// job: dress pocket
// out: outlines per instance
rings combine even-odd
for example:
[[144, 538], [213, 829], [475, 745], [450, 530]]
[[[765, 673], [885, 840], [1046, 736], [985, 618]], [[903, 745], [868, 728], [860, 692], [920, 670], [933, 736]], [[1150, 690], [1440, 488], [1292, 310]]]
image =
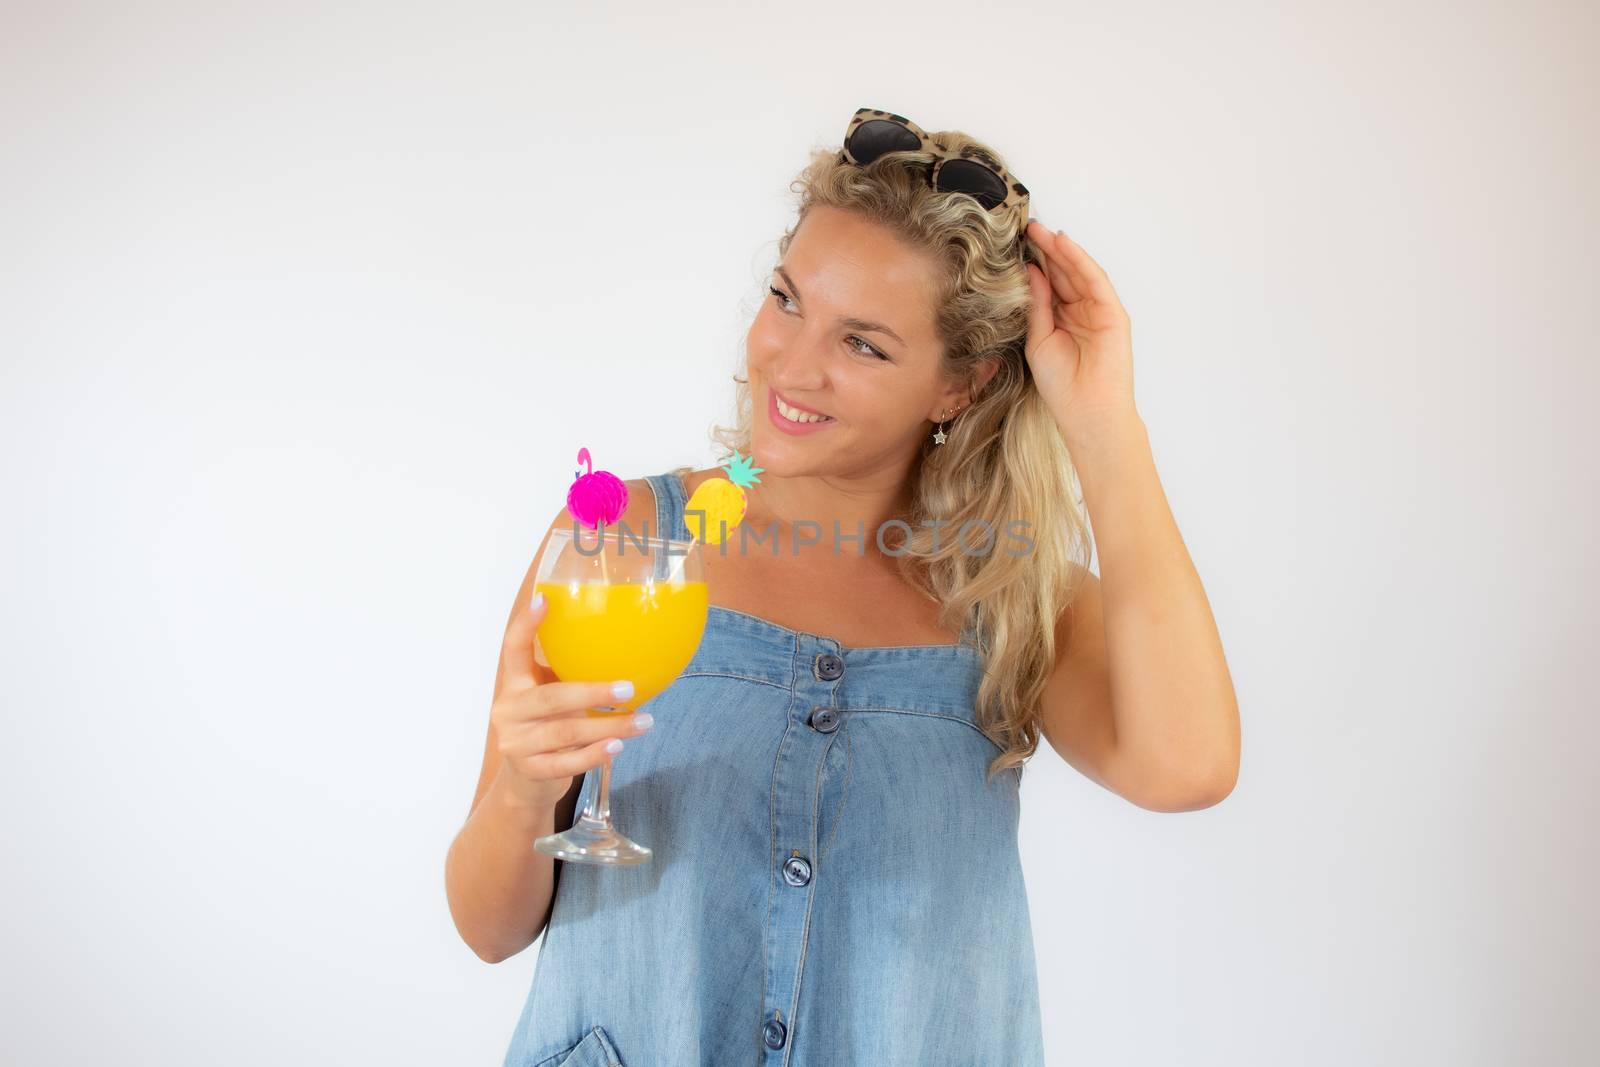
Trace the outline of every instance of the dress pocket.
[[625, 1067], [603, 1028], [597, 1025], [591, 1028], [581, 1040], [570, 1049], [541, 1061], [534, 1067]]

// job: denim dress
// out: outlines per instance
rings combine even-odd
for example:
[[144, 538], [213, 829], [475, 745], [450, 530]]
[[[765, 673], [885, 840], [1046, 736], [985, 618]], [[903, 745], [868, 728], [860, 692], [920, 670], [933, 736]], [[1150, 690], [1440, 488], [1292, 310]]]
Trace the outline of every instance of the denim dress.
[[[986, 765], [1000, 750], [976, 725], [974, 706], [983, 661], [966, 636], [956, 645], [855, 647], [712, 604], [699, 648], [677, 682], [644, 705], [657, 722], [613, 763], [609, 810], [619, 831], [654, 851], [649, 863], [627, 866], [563, 863], [530, 989], [503, 1067], [808, 1067], [982, 1065], [1028, 1066], [1044, 1064], [1031, 925], [1017, 843], [1020, 768], [1007, 769], [985, 785]], [[656, 530], [686, 541], [684, 486], [676, 472], [649, 477], [658, 508]], [[599, 784], [596, 768], [584, 775], [579, 811]]]

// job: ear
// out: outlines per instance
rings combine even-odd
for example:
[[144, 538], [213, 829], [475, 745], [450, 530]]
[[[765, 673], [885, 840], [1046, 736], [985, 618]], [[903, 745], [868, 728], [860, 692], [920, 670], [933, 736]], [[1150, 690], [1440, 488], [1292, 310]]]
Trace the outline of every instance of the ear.
[[928, 417], [929, 422], [939, 422], [941, 414], [948, 410], [951, 419], [973, 406], [973, 398], [981, 393], [1000, 368], [1000, 362], [994, 358], [981, 358], [966, 382], [953, 382], [936, 397], [937, 408]]
[[[937, 400], [940, 410], [948, 410], [953, 418], [955, 413], [965, 410], [972, 405], [976, 396], [980, 395], [989, 382], [998, 371], [1000, 364], [997, 357], [985, 357], [976, 364], [970, 378], [970, 384], [955, 384], [946, 389]], [[936, 411], [928, 418], [934, 422], [939, 422], [940, 411]]]
[[[990, 381], [999, 370], [1000, 362], [997, 357], [986, 357], [979, 361], [973, 373], [970, 397], [980, 396]], [[970, 405], [970, 399], [966, 402]]]

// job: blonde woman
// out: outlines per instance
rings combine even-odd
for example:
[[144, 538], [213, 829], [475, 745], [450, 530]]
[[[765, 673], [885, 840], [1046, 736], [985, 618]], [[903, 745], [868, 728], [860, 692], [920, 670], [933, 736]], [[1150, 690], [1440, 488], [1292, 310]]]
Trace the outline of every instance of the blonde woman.
[[[505, 1059], [507, 1067], [761, 1063], [805, 1067], [1044, 1063], [1035, 962], [1016, 836], [1020, 774], [1043, 734], [1056, 754], [1096, 782], [1153, 812], [1215, 805], [1235, 783], [1241, 742], [1235, 696], [1207, 599], [1165, 500], [1132, 390], [1130, 321], [1103, 269], [1069, 237], [1029, 218], [1027, 191], [992, 149], [957, 131], [928, 134], [900, 115], [862, 108], [850, 121], [842, 148], [815, 152], [796, 184], [799, 208], [747, 337], [735, 424], [713, 435], [760, 467], [740, 537], [703, 556], [712, 605], [701, 647], [677, 683], [646, 706], [660, 725], [586, 718], [584, 708], [611, 700], [608, 683], [559, 683], [531, 652], [543, 605], [529, 605], [538, 556], [513, 601], [474, 806], [447, 859], [448, 898], [461, 935], [484, 960], [503, 961], [545, 933], [534, 981]], [[555, 863], [530, 842], [565, 827], [622, 741], [630, 752], [613, 770], [611, 801], [618, 823], [656, 848], [653, 862], [632, 866]], [[688, 540], [687, 498], [719, 469], [677, 469], [631, 482], [626, 525]], [[1090, 519], [1103, 576], [1088, 572]]]

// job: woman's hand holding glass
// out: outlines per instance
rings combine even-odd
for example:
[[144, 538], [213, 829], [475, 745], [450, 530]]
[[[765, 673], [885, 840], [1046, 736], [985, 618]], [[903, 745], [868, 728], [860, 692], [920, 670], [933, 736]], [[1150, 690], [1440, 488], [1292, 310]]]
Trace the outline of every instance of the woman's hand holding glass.
[[[535, 662], [534, 638], [549, 609], [548, 602], [535, 591], [530, 607], [517, 613], [505, 634], [501, 655], [505, 685], [491, 709], [507, 789], [534, 809], [552, 809], [570, 789], [573, 777], [610, 761], [621, 748], [624, 739], [640, 736], [649, 729], [638, 727], [632, 715], [590, 716], [589, 708], [624, 703], [632, 697], [632, 681], [604, 682], [558, 681], [553, 673]], [[613, 690], [615, 684], [625, 684], [626, 690]], [[615, 740], [614, 750], [605, 747]]]
[[[581, 687], [591, 679], [628, 679], [636, 688], [630, 697], [620, 698], [609, 692], [609, 681], [598, 688], [605, 695], [583, 714], [600, 722], [632, 722], [635, 711], [671, 686], [688, 666], [698, 647], [707, 621], [708, 591], [698, 544], [621, 533], [591, 534], [576, 528], [551, 530], [539, 560], [533, 587], [550, 601], [549, 618], [540, 629], [540, 646], [554, 676]], [[571, 863], [632, 864], [649, 862], [652, 850], [625, 837], [612, 822], [609, 808], [611, 760], [601, 760], [595, 788], [571, 829], [536, 839], [534, 849]]]

